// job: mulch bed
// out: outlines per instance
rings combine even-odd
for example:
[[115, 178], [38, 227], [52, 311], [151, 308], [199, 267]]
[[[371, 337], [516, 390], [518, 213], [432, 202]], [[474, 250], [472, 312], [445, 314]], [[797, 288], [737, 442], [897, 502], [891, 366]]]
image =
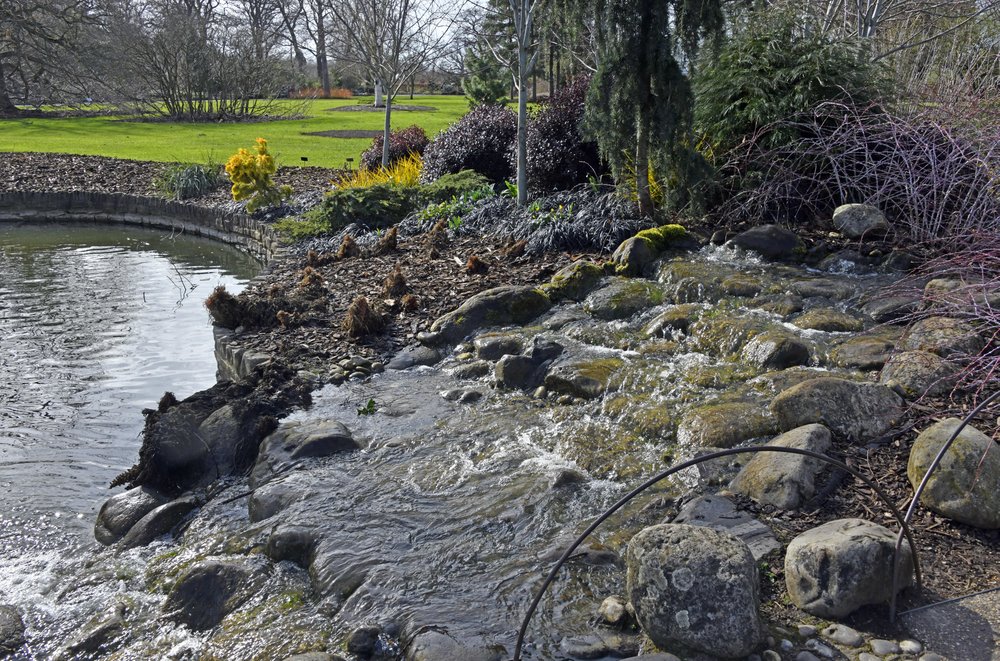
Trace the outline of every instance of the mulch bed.
[[[342, 106], [325, 109], [330, 112], [376, 112], [383, 113], [385, 110], [384, 106], [380, 107], [376, 107], [373, 105], [353, 105], [349, 106]], [[407, 112], [409, 111], [434, 112], [438, 111], [437, 107], [418, 105], [397, 104], [393, 103], [392, 108], [392, 112], [399, 111]]]

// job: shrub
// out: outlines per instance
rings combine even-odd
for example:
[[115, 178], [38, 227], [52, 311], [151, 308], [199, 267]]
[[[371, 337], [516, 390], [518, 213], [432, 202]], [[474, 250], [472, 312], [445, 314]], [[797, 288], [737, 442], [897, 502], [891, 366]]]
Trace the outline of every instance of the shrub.
[[766, 142], [771, 147], [789, 144], [798, 137], [791, 125], [774, 124], [811, 110], [823, 102], [850, 98], [862, 106], [876, 99], [888, 84], [872, 62], [866, 43], [857, 39], [838, 40], [817, 29], [804, 35], [798, 18], [789, 13], [766, 10], [758, 13], [722, 47], [716, 60], [702, 62], [694, 79], [696, 131], [702, 136], [701, 150], [717, 158], [767, 126]]
[[335, 232], [352, 223], [357, 223], [373, 228], [384, 228], [399, 222], [418, 206], [417, 188], [398, 186], [386, 183], [379, 183], [365, 188], [347, 188], [337, 189], [327, 194], [321, 205], [307, 215], [313, 223], [321, 223], [326, 232]]
[[491, 105], [476, 107], [445, 130], [429, 143], [424, 153], [424, 169], [420, 179], [427, 184], [446, 174], [455, 173], [467, 169], [480, 173], [496, 185], [512, 177], [513, 172], [508, 159], [508, 153], [516, 138], [517, 120], [515, 112], [503, 106]]
[[444, 175], [432, 182], [421, 187], [420, 191], [421, 199], [429, 203], [439, 202], [446, 202], [465, 195], [479, 194], [480, 198], [494, 193], [490, 180], [478, 173], [470, 170], [463, 170], [456, 173]]
[[[422, 155], [429, 141], [423, 128], [414, 125], [404, 129], [390, 132], [389, 141], [389, 167], [411, 155]], [[382, 168], [382, 160], [384, 140], [384, 135], [380, 135], [373, 140], [371, 146], [361, 154], [361, 169], [376, 170]]]
[[368, 169], [359, 169], [334, 180], [334, 185], [339, 188], [366, 188], [378, 184], [389, 184], [399, 186], [417, 186], [422, 168], [422, 161], [420, 155], [414, 153], [405, 156], [388, 168]]
[[[527, 131], [527, 176], [531, 191], [538, 193], [565, 190], [587, 181], [588, 176], [600, 175], [601, 167], [596, 143], [584, 139], [580, 130], [580, 124], [583, 119], [585, 100], [590, 83], [590, 76], [582, 76], [561, 89], [531, 117]], [[516, 148], [510, 151], [511, 168], [516, 169]]]
[[157, 175], [154, 179], [154, 186], [159, 193], [168, 199], [181, 200], [202, 196], [218, 188], [223, 181], [219, 164], [210, 162], [205, 165], [196, 164], [192, 165], [179, 164], [170, 166]]
[[247, 200], [246, 209], [251, 213], [261, 208], [278, 204], [291, 195], [291, 188], [287, 186], [276, 186], [271, 179], [277, 168], [273, 158], [269, 153], [265, 138], [256, 138], [255, 155], [242, 148], [227, 161], [225, 169], [232, 183], [232, 196], [235, 201]]
[[476, 107], [482, 105], [499, 105], [508, 97], [509, 83], [509, 78], [507, 73], [490, 52], [479, 54], [474, 47], [466, 50], [465, 64], [469, 74], [461, 80], [461, 87], [469, 101], [470, 107]]

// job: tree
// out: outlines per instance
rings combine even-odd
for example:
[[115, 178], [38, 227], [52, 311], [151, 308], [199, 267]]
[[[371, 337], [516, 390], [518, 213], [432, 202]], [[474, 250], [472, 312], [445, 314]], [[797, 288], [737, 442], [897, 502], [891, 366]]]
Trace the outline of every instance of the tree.
[[464, 62], [467, 74], [462, 79], [462, 88], [472, 107], [480, 105], [496, 104], [501, 103], [506, 96], [508, 87], [507, 76], [502, 67], [491, 54], [476, 53], [478, 49], [474, 46], [467, 49]]
[[450, 32], [456, 13], [461, 9], [451, 4], [446, 8], [443, 0], [340, 0], [330, 8], [340, 28], [337, 33], [342, 41], [342, 59], [355, 62], [364, 67], [372, 81], [381, 81], [385, 94], [385, 104], [382, 165], [388, 168], [390, 157], [391, 112], [393, 99], [403, 86], [434, 57], [440, 56], [450, 38]]
[[513, 17], [514, 39], [517, 49], [517, 60], [516, 83], [518, 94], [518, 119], [516, 167], [517, 191], [517, 205], [523, 206], [527, 205], [527, 126], [528, 122], [527, 103], [527, 88], [529, 79], [533, 72], [538, 58], [537, 44], [534, 37], [533, 23], [535, 10], [538, 5], [538, 0], [508, 0]]
[[687, 140], [690, 130], [693, 101], [690, 85], [682, 64], [690, 71], [696, 50], [705, 36], [721, 32], [723, 24], [721, 0], [596, 0], [595, 6], [598, 67], [592, 83], [587, 106], [587, 125], [619, 182], [633, 165], [640, 212], [648, 217], [654, 211], [649, 185], [651, 160], [665, 169], [672, 166], [683, 181]]

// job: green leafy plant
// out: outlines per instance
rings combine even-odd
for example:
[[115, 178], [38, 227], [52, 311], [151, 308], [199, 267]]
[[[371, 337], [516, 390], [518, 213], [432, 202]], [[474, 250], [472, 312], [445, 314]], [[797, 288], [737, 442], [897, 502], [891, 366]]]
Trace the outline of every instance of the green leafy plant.
[[375, 400], [370, 398], [364, 406], [357, 408], [357, 416], [368, 416], [373, 415], [378, 411], [377, 406]]
[[420, 193], [421, 199], [428, 203], [449, 201], [462, 195], [481, 191], [484, 196], [493, 194], [493, 188], [491, 182], [484, 176], [471, 170], [463, 170], [458, 172], [444, 175], [432, 182], [421, 186]]
[[201, 196], [219, 187], [223, 180], [221, 173], [221, 166], [217, 163], [210, 161], [205, 164], [180, 164], [169, 166], [158, 174], [154, 179], [154, 186], [159, 193], [168, 199], [183, 200]]
[[487, 185], [480, 188], [465, 192], [459, 195], [454, 196], [448, 201], [430, 204], [418, 212], [418, 216], [421, 226], [431, 226], [441, 220], [445, 220], [453, 231], [458, 230], [462, 224], [462, 218], [466, 215], [482, 200], [495, 196], [491, 186]]

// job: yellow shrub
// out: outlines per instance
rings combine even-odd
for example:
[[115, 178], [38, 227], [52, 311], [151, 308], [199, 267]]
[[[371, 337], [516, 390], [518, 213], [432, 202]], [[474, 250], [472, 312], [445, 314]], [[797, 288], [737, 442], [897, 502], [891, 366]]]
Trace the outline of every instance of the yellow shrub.
[[[636, 189], [636, 167], [633, 159], [629, 159], [623, 170], [621, 183], [626, 191], [630, 199], [634, 201], [638, 200], [638, 193]], [[651, 166], [648, 171], [648, 178], [650, 195], [654, 205], [658, 206], [662, 204], [665, 198], [665, 193], [662, 182], [656, 178]]]
[[374, 170], [360, 169], [341, 176], [332, 182], [337, 188], [366, 188], [378, 184], [386, 183], [401, 186], [417, 186], [422, 166], [422, 157], [418, 154], [412, 153], [387, 168], [381, 168]]
[[271, 179], [276, 170], [275, 161], [268, 151], [267, 142], [264, 138], [256, 138], [255, 154], [241, 148], [226, 162], [225, 169], [232, 183], [231, 193], [235, 201], [248, 200], [246, 210], [251, 213], [262, 207], [277, 204], [291, 195], [292, 191], [289, 186], [276, 186]]

